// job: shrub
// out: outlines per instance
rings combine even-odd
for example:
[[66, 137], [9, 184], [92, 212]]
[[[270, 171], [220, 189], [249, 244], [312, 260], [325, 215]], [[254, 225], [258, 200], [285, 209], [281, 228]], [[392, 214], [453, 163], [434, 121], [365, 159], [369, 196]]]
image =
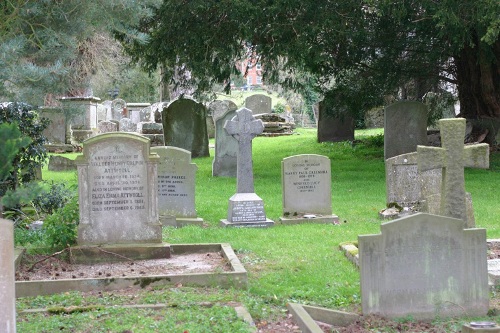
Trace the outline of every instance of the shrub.
[[48, 243], [52, 248], [61, 249], [76, 244], [77, 236], [77, 226], [79, 222], [79, 211], [78, 196], [75, 196], [68, 201], [63, 207], [58, 209], [55, 213], [47, 217], [44, 222], [43, 230], [45, 231]]
[[58, 209], [63, 207], [70, 199], [75, 193], [70, 189], [68, 189], [64, 183], [53, 183], [45, 183], [44, 191], [36, 197], [33, 201], [34, 206], [41, 212], [48, 214], [52, 214]]

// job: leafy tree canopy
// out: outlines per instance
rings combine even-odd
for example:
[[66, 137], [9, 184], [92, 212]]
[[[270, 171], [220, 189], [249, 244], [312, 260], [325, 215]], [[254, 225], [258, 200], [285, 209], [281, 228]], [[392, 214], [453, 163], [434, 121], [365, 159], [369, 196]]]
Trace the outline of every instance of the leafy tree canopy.
[[[457, 84], [463, 115], [470, 118], [477, 117], [500, 118], [500, 2], [496, 0], [435, 1], [431, 0], [413, 1], [365, 0], [361, 1], [341, 0], [337, 1], [269, 0], [166, 0], [151, 9], [151, 15], [145, 17], [137, 24], [131, 24], [127, 33], [117, 31], [116, 35], [132, 57], [151, 72], [161, 65], [170, 70], [170, 76], [177, 85], [195, 86], [199, 92], [208, 90], [214, 83], [227, 81], [235, 70], [235, 61], [254, 56], [263, 64], [265, 80], [297, 89], [305, 86], [297, 72], [305, 72], [313, 76], [315, 90], [335, 101], [340, 108], [355, 112], [383, 103], [382, 97], [390, 95], [401, 98], [421, 99], [426, 93], [445, 89], [447, 84]], [[174, 75], [183, 70], [187, 75]]]

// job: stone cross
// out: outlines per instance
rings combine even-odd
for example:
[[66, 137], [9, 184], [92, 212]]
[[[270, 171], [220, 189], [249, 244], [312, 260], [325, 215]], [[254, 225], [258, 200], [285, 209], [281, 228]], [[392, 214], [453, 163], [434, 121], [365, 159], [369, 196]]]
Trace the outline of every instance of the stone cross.
[[442, 119], [439, 121], [441, 136], [442, 148], [436, 147], [417, 146], [418, 162], [418, 167], [420, 172], [438, 168], [442, 168], [441, 205], [441, 215], [457, 218], [466, 221], [466, 206], [464, 176], [464, 167], [485, 168], [489, 168], [489, 148], [488, 144], [477, 144], [464, 146], [464, 138], [466, 122], [464, 118], [458, 118], [454, 119]]
[[252, 111], [246, 108], [242, 108], [236, 111], [236, 116], [229, 120], [224, 124], [224, 128], [228, 134], [232, 135], [238, 142], [239, 147], [237, 161], [237, 193], [254, 193], [253, 169], [252, 162], [252, 139], [259, 134], [263, 132], [264, 128], [262, 120], [256, 120], [253, 115]]

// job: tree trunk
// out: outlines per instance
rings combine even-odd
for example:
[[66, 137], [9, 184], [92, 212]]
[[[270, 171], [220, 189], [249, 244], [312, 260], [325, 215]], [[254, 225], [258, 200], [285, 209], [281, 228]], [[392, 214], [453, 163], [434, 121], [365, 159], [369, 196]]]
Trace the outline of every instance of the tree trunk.
[[[472, 123], [473, 127], [472, 133], [474, 138], [485, 136], [484, 142], [491, 144], [495, 143], [495, 137], [500, 127], [500, 40], [498, 40], [490, 47], [481, 44], [478, 40], [475, 47], [467, 46], [454, 58], [454, 63], [456, 67], [456, 74], [459, 98], [460, 102], [460, 116], [464, 117]], [[478, 141], [473, 138], [469, 141]]]

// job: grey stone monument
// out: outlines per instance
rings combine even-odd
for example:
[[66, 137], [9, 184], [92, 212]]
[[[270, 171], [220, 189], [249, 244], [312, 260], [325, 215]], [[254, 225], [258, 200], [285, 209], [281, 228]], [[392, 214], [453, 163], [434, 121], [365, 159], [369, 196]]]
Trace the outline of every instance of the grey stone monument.
[[485, 316], [489, 307], [489, 289], [488, 285], [486, 229], [463, 229], [463, 220], [423, 213], [419, 213], [381, 224], [381, 234], [358, 236], [361, 279], [361, 298], [363, 315], [376, 314], [386, 317], [393, 318], [410, 316], [417, 320], [432, 320], [438, 317], [461, 316], [465, 314], [469, 316]]
[[197, 165], [191, 162], [191, 153], [185, 149], [174, 147], [152, 147], [151, 152], [158, 154], [160, 158], [158, 165], [158, 207], [160, 219], [163, 225], [180, 227], [191, 224], [202, 225], [203, 219], [197, 217], [195, 205], [195, 190]]
[[417, 145], [427, 145], [427, 108], [425, 104], [415, 101], [400, 101], [386, 107], [384, 113], [384, 158], [387, 159], [399, 155], [416, 151]]
[[442, 168], [442, 188], [439, 200], [440, 204], [439, 215], [453, 217], [465, 221], [467, 227], [473, 227], [471, 219], [468, 215], [467, 211], [464, 172], [464, 167], [481, 168], [489, 168], [489, 144], [477, 144], [464, 146], [465, 122], [465, 118], [456, 118], [454, 119], [441, 119], [439, 123], [441, 134], [442, 147], [431, 147], [417, 146], [418, 160], [418, 168], [420, 172], [438, 168]]
[[307, 222], [312, 223], [338, 223], [338, 217], [332, 214], [331, 175], [331, 162], [329, 158], [325, 156], [309, 154], [303, 154], [289, 157], [282, 160], [282, 185], [283, 207], [283, 217], [280, 219], [283, 224], [295, 224]]
[[162, 118], [164, 134], [164, 142], [166, 146], [173, 146], [185, 149], [191, 152], [192, 158], [209, 156], [209, 143], [206, 122], [206, 109], [204, 105], [188, 98], [181, 98], [173, 101], [163, 108], [162, 114]]
[[318, 105], [318, 130], [317, 134], [318, 142], [331, 142], [354, 141], [355, 127], [354, 118], [345, 112], [337, 115], [331, 115], [327, 110], [324, 102], [320, 102]]
[[250, 109], [254, 115], [259, 114], [267, 113], [271, 113], [272, 111], [272, 101], [271, 97], [268, 96], [263, 94], [253, 94], [255, 95], [248, 96], [245, 100], [245, 108]]
[[274, 222], [266, 217], [265, 213], [263, 200], [255, 193], [254, 188], [252, 152], [252, 141], [255, 136], [263, 132], [264, 126], [261, 120], [255, 120], [252, 114], [252, 111], [246, 108], [241, 108], [236, 112], [236, 116], [226, 122], [224, 127], [228, 134], [232, 135], [238, 142], [237, 175], [237, 192], [229, 199], [228, 218], [221, 220], [221, 226], [250, 227], [266, 227], [273, 226]]
[[236, 114], [236, 105], [235, 108], [226, 110], [226, 112], [216, 119], [215, 149], [215, 155], [212, 167], [212, 176], [229, 177], [236, 177], [237, 169], [237, 164], [238, 142], [232, 135], [228, 134], [224, 128], [225, 121], [231, 120]]
[[120, 131], [125, 132], [137, 132], [137, 123], [135, 123], [129, 118], [124, 117], [120, 119], [119, 124]]
[[0, 312], [0, 332], [11, 333], [16, 333], [16, 317], [15, 302], [16, 298], [15, 293], [15, 278], [14, 255], [14, 242], [13, 227], [14, 223], [11, 221], [0, 219], [0, 291], [0, 302], [2, 309]]
[[78, 156], [76, 160], [78, 171], [80, 222], [78, 228], [78, 245], [119, 244], [148, 243], [160, 243], [162, 238], [157, 205], [157, 165], [159, 158], [157, 154], [150, 154], [150, 145], [148, 139], [134, 133], [104, 133], [85, 141], [83, 147], [83, 155]]

